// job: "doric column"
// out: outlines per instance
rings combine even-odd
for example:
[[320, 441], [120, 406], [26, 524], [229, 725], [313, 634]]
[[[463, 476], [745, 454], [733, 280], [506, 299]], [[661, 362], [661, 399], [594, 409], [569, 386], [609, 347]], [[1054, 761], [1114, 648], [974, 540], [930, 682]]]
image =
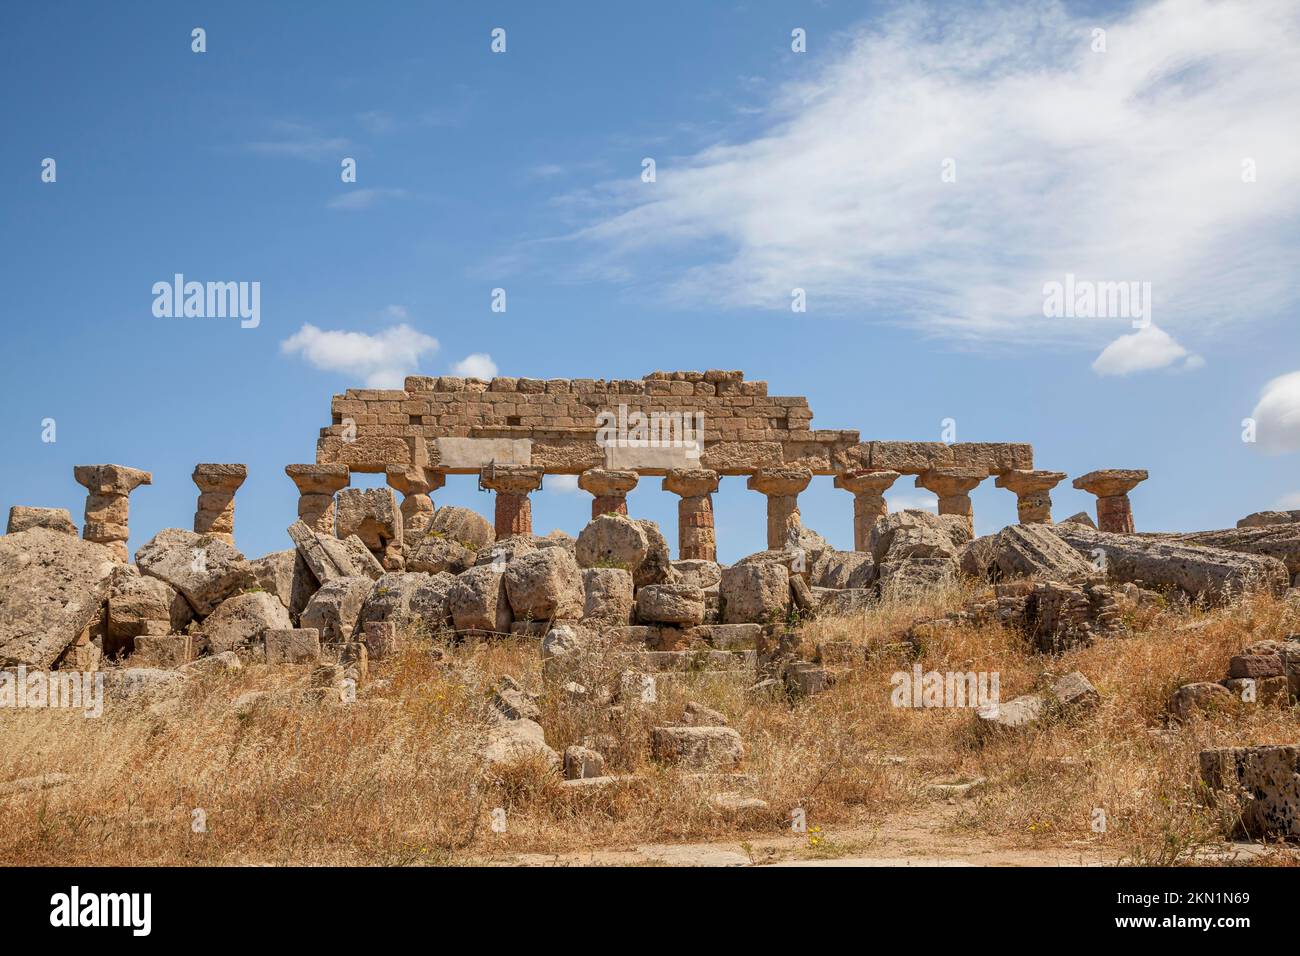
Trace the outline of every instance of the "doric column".
[[494, 465], [483, 468], [480, 474], [480, 487], [496, 492], [495, 511], [495, 533], [498, 541], [511, 536], [532, 533], [531, 508], [529, 493], [541, 487], [543, 471], [540, 467], [517, 465]]
[[716, 542], [714, 516], [711, 495], [718, 489], [719, 477], [716, 472], [704, 469], [670, 470], [662, 483], [663, 490], [679, 495], [678, 516], [679, 559], [716, 561]]
[[916, 477], [914, 486], [934, 492], [938, 497], [938, 514], [943, 515], [961, 515], [973, 534], [973, 511], [969, 494], [987, 475], [986, 470], [954, 467], [927, 470]]
[[998, 476], [994, 485], [1016, 493], [1019, 524], [1052, 523], [1051, 511], [1052, 503], [1050, 493], [1055, 486], [1066, 477], [1066, 473], [1041, 470], [1010, 470]]
[[400, 510], [402, 516], [404, 539], [415, 543], [422, 537], [432, 521], [436, 509], [430, 496], [431, 492], [445, 487], [446, 473], [440, 470], [426, 467], [398, 465], [388, 465], [385, 474], [387, 483], [403, 495]]
[[747, 488], [767, 495], [767, 547], [772, 550], [781, 550], [796, 543], [801, 529], [801, 521], [797, 501], [797, 495], [806, 488], [812, 476], [808, 469], [796, 467], [781, 467], [761, 470], [747, 480]]
[[103, 544], [111, 548], [120, 562], [127, 563], [129, 559], [126, 543], [128, 539], [129, 495], [137, 486], [152, 484], [151, 473], [141, 470], [113, 464], [74, 466], [74, 479], [88, 490], [84, 516], [83, 536], [85, 540]]
[[858, 469], [837, 474], [834, 479], [834, 486], [852, 493], [854, 497], [854, 546], [856, 551], [869, 551], [871, 531], [877, 521], [889, 512], [883, 494], [901, 475], [895, 471]]
[[234, 494], [247, 478], [247, 466], [243, 464], [225, 464], [201, 463], [196, 465], [191, 477], [200, 490], [193, 527], [196, 533], [204, 534], [211, 533], [234, 546]]
[[1097, 496], [1098, 530], [1120, 533], [1132, 533], [1135, 527], [1128, 492], [1149, 477], [1147, 470], [1133, 469], [1110, 469], [1094, 471], [1074, 479], [1072, 487], [1086, 491]]
[[332, 535], [334, 531], [335, 515], [335, 504], [334, 495], [349, 484], [350, 474], [348, 466], [344, 464], [295, 464], [286, 466], [285, 472], [299, 489], [298, 517], [315, 531]]
[[628, 514], [626, 495], [636, 486], [639, 477], [637, 472], [629, 470], [609, 470], [601, 468], [593, 468], [585, 471], [579, 476], [578, 487], [594, 496], [592, 507], [592, 519], [607, 513]]

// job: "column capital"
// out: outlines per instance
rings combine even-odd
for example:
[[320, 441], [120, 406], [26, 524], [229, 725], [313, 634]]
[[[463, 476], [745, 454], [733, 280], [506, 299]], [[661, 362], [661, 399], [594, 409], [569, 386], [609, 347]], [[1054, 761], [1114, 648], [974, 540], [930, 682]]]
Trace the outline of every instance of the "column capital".
[[848, 491], [855, 495], [873, 493], [878, 495], [889, 489], [902, 474], [891, 470], [855, 469], [835, 474], [833, 483], [835, 488]]
[[714, 494], [718, 489], [720, 480], [717, 472], [705, 469], [677, 469], [669, 471], [662, 481], [662, 490], [684, 497], [697, 497]]
[[301, 495], [316, 494], [332, 495], [347, 486], [350, 481], [350, 468], [345, 464], [293, 464], [285, 466], [285, 473], [295, 483]]
[[1020, 496], [1050, 491], [1058, 484], [1067, 477], [1066, 473], [1046, 470], [1023, 470], [1013, 469], [998, 475], [995, 481], [995, 486], [1009, 490]]
[[519, 465], [492, 465], [481, 468], [479, 482], [481, 487], [500, 493], [525, 495], [540, 488], [542, 484], [543, 472], [542, 467]]
[[917, 475], [915, 479], [915, 487], [931, 491], [942, 498], [967, 494], [980, 484], [988, 475], [986, 470], [974, 468], [953, 467], [930, 469]]
[[385, 470], [386, 483], [404, 496], [417, 495], [426, 495], [445, 486], [446, 472], [440, 469], [427, 467], [393, 464], [387, 466]]
[[232, 494], [243, 484], [247, 477], [247, 466], [243, 464], [197, 463], [191, 477], [202, 492], [224, 492]]
[[771, 497], [793, 497], [805, 490], [812, 478], [810, 469], [798, 467], [763, 468], [747, 479], [747, 488]]
[[635, 488], [639, 480], [639, 473], [631, 470], [612, 470], [601, 468], [591, 468], [582, 472], [578, 479], [578, 487], [596, 497], [609, 497], [624, 496]]
[[152, 485], [152, 474], [146, 471], [114, 464], [74, 465], [74, 478], [77, 483], [85, 487], [91, 494], [124, 496], [129, 494], [141, 485]]
[[1074, 488], [1086, 491], [1099, 497], [1116, 497], [1126, 494], [1149, 477], [1148, 471], [1140, 469], [1105, 469], [1091, 472], [1076, 478], [1071, 482]]

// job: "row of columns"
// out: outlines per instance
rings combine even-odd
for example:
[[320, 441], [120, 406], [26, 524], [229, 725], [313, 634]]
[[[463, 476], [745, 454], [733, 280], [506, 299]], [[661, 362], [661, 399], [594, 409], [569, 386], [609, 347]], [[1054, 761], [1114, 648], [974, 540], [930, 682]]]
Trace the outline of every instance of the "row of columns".
[[[74, 479], [87, 489], [83, 538], [111, 547], [118, 559], [127, 562], [129, 495], [135, 488], [152, 483], [150, 472], [113, 464], [75, 466]], [[719, 474], [707, 469], [671, 470], [662, 481], [663, 490], [678, 495], [678, 543], [680, 559], [716, 560], [716, 538], [712, 497], [719, 487]], [[813, 475], [807, 468], [763, 469], [748, 478], [746, 487], [767, 496], [767, 546], [781, 550], [798, 540], [801, 523], [797, 496], [806, 489]], [[543, 469], [533, 466], [493, 465], [480, 472], [480, 487], [495, 492], [495, 526], [497, 538], [532, 533], [530, 493], [542, 487]], [[197, 464], [191, 477], [200, 490], [193, 530], [218, 536], [233, 544], [235, 493], [248, 476], [245, 464]], [[336, 494], [350, 484], [350, 469], [344, 464], [293, 464], [284, 469], [299, 491], [298, 517], [317, 532], [334, 533]], [[1091, 472], [1075, 479], [1072, 486], [1097, 496], [1097, 525], [1103, 531], [1130, 533], [1135, 529], [1128, 493], [1149, 476], [1144, 469], [1110, 469]], [[854, 496], [854, 548], [867, 551], [873, 525], [889, 511], [883, 495], [902, 474], [886, 469], [857, 469], [836, 474], [833, 485]], [[430, 493], [445, 486], [446, 473], [432, 468], [389, 466], [385, 481], [403, 495], [401, 510], [404, 529], [418, 536], [427, 528], [435, 512]], [[1041, 470], [1011, 470], [998, 475], [995, 484], [1016, 494], [1018, 517], [1021, 524], [1051, 523], [1051, 490], [1066, 477], [1065, 473]], [[978, 469], [938, 468], [917, 474], [914, 485], [937, 494], [939, 515], [961, 515], [974, 530], [970, 492], [989, 475]], [[638, 484], [638, 473], [628, 470], [587, 469], [578, 479], [579, 487], [593, 495], [592, 518], [608, 513], [628, 515], [626, 496]]]
[[[719, 487], [720, 476], [710, 469], [671, 470], [662, 481], [663, 490], [678, 495], [678, 551], [680, 559], [716, 560], [716, 537], [712, 496]], [[747, 479], [747, 488], [767, 496], [767, 544], [770, 549], [783, 549], [798, 540], [801, 522], [797, 496], [808, 487], [813, 473], [804, 467], [762, 469]], [[544, 471], [537, 466], [495, 465], [481, 470], [479, 487], [495, 492], [495, 527], [497, 538], [532, 533], [530, 493], [541, 488]], [[902, 474], [882, 468], [843, 471], [834, 477], [834, 485], [854, 496], [854, 548], [861, 551], [869, 550], [872, 527], [889, 511], [883, 495]], [[1100, 530], [1127, 533], [1134, 529], [1128, 492], [1148, 476], [1144, 470], [1101, 470], [1076, 478], [1073, 486], [1098, 496], [1098, 526]], [[323, 532], [333, 530], [333, 494], [349, 483], [346, 465], [292, 465], [285, 470], [300, 488], [299, 517]], [[938, 496], [938, 514], [962, 516], [973, 533], [973, 511], [970, 494], [989, 474], [972, 468], [937, 468], [915, 475], [915, 485]], [[1021, 524], [1051, 523], [1051, 490], [1067, 477], [1065, 473], [1042, 470], [1011, 470], [998, 475], [995, 484], [1016, 494], [1018, 517]], [[388, 483], [404, 494], [401, 509], [406, 527], [426, 527], [435, 509], [428, 493], [444, 486], [446, 474], [431, 468], [413, 469], [393, 465], [387, 472]], [[635, 470], [588, 469], [579, 476], [578, 486], [592, 495], [592, 518], [607, 514], [628, 515], [627, 496], [640, 480]]]

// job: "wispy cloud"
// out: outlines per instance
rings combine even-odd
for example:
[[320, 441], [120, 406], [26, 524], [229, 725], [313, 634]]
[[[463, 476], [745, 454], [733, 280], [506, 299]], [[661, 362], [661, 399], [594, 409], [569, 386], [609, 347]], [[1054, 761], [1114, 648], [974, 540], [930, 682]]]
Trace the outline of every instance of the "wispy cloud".
[[398, 188], [362, 188], [351, 189], [330, 200], [326, 205], [331, 209], [354, 210], [367, 209], [386, 199], [396, 199], [405, 198], [409, 195], [406, 190]]
[[347, 373], [364, 379], [367, 386], [375, 388], [400, 388], [406, 375], [415, 371], [422, 356], [435, 354], [440, 347], [437, 340], [403, 323], [373, 334], [342, 330], [323, 330], [308, 322], [281, 344], [282, 353], [299, 355], [309, 364], [321, 370]]
[[272, 136], [245, 144], [245, 148], [252, 152], [264, 155], [285, 157], [317, 161], [329, 159], [338, 160], [353, 148], [351, 141], [345, 137], [327, 136], [307, 125], [288, 121], [277, 121], [271, 124]]
[[[769, 98], [758, 134], [681, 157], [659, 156], [657, 183], [643, 184], [633, 175], [590, 191], [600, 210], [569, 238], [579, 244], [587, 275], [639, 281], [683, 302], [788, 310], [793, 288], [807, 289], [811, 309], [885, 316], [960, 340], [1097, 344], [1119, 333], [1124, 320], [1043, 318], [1042, 284], [1069, 272], [1093, 281], [1150, 281], [1169, 333], [1211, 336], [1228, 324], [1275, 319], [1298, 301], [1294, 251], [1300, 208], [1300, 138], [1283, 118], [1300, 115], [1300, 8], [1291, 0], [1162, 0], [1110, 18], [1072, 14], [1060, 3], [981, 4], [973, 9], [908, 7], [850, 36], [813, 79], [784, 87]], [[1094, 52], [1094, 28], [1105, 28], [1105, 52]], [[943, 182], [944, 161], [952, 159], [955, 181]], [[1254, 163], [1258, 181], [1246, 182], [1243, 163]]]

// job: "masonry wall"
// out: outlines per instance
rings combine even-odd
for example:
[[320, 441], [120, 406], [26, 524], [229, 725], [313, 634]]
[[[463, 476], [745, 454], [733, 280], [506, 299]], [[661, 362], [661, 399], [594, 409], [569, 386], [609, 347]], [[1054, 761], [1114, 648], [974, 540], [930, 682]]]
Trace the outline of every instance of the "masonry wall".
[[[491, 382], [453, 377], [408, 377], [403, 390], [354, 389], [332, 399], [332, 425], [321, 430], [316, 461], [346, 463], [355, 471], [380, 472], [390, 465], [415, 465], [442, 469], [450, 473], [475, 473], [488, 462], [540, 465], [549, 473], [576, 474], [593, 467], [628, 467], [650, 476], [676, 468], [704, 467], [726, 475], [747, 475], [761, 468], [801, 464], [819, 475], [860, 467], [892, 468], [911, 474], [942, 465], [984, 466], [990, 473], [1032, 466], [1032, 450], [1028, 444], [862, 442], [857, 430], [814, 430], [808, 400], [800, 396], [771, 396], [766, 381], [747, 381], [739, 370], [700, 372], [656, 372], [640, 380], [494, 378]], [[693, 457], [683, 448], [604, 448], [596, 442], [600, 413], [617, 415], [622, 404], [631, 412], [677, 416], [703, 415], [703, 452]]]

